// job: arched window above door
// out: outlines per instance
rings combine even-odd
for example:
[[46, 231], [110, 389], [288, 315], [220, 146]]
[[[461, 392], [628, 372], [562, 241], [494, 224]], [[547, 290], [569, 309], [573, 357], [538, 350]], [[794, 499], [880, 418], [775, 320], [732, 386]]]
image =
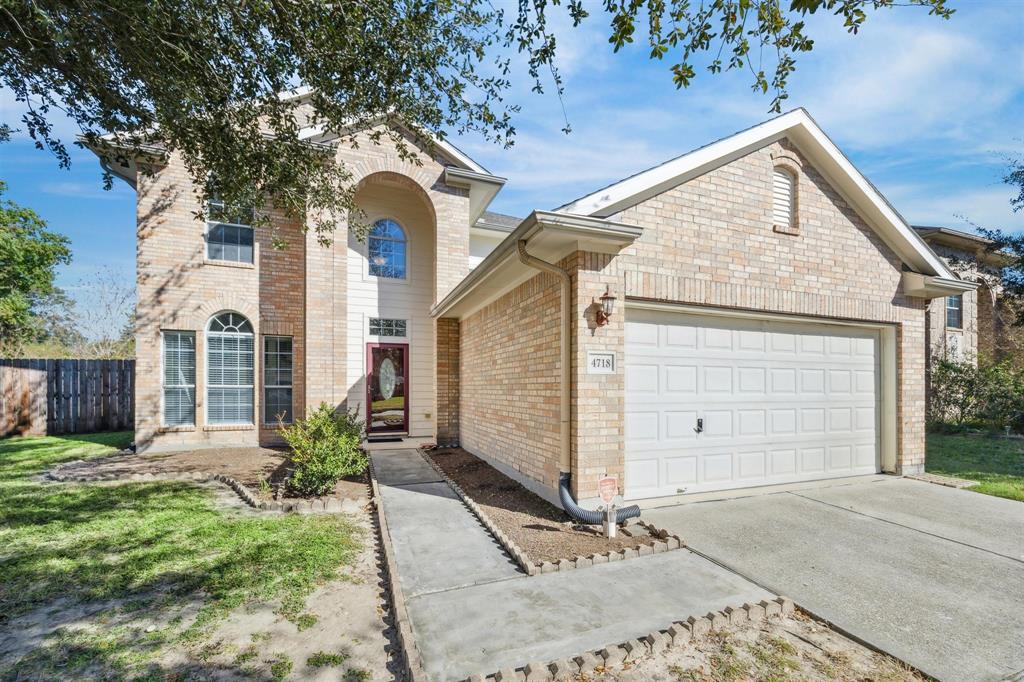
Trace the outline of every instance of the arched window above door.
[[405, 280], [407, 276], [407, 237], [403, 228], [395, 221], [391, 219], [382, 219], [375, 222], [368, 235], [368, 250], [369, 274], [376, 277]]

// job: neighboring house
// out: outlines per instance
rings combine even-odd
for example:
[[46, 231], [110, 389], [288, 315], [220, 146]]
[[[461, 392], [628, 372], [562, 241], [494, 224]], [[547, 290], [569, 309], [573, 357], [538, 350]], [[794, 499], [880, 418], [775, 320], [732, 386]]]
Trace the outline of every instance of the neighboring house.
[[[879, 472], [918, 473], [924, 464], [925, 308], [928, 300], [971, 292], [976, 285], [958, 279], [803, 111], [795, 110], [549, 211], [535, 211], [522, 220], [485, 212], [504, 182], [448, 144], [439, 141], [420, 166], [402, 161], [389, 144], [336, 148], [358, 183], [356, 199], [374, 226], [365, 242], [345, 236], [324, 248], [297, 223], [275, 218], [289, 249], [272, 250], [269, 235], [246, 226], [245, 212], [214, 206], [210, 223], [199, 223], [188, 177], [176, 156], [161, 161], [151, 178], [135, 172], [134, 162], [115, 170], [138, 190], [137, 442], [146, 450], [274, 443], [279, 415], [292, 420], [322, 401], [367, 411], [370, 437], [406, 435], [422, 442], [458, 443], [551, 500], [564, 474], [578, 499], [594, 500], [600, 476], [619, 476], [628, 499], [714, 491]], [[311, 128], [309, 141], [329, 144], [334, 136]]]
[[979, 284], [976, 290], [935, 300], [930, 303], [926, 313], [928, 341], [926, 347], [928, 365], [936, 357], [945, 357], [956, 360], [965, 360], [976, 363], [979, 355], [996, 360], [1005, 349], [1007, 325], [999, 305], [1001, 271], [999, 255], [991, 251], [992, 242], [984, 237], [945, 227], [914, 226], [915, 230], [961, 279]]

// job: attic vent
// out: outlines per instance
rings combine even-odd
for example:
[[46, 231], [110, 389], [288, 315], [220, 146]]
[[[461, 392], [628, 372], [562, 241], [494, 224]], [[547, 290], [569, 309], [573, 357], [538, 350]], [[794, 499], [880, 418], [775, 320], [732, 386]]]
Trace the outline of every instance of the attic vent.
[[794, 174], [788, 170], [777, 166], [773, 173], [773, 193], [772, 197], [773, 223], [776, 230], [788, 233], [796, 233], [796, 186]]

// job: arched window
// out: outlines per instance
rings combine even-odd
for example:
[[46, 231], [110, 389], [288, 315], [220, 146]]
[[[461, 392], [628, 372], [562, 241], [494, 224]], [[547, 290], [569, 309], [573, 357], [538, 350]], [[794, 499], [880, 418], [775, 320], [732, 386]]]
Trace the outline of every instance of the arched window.
[[775, 227], [788, 232], [796, 229], [796, 178], [793, 172], [785, 168], [776, 166], [773, 173], [773, 185], [772, 208], [773, 223]]
[[375, 222], [369, 233], [368, 246], [369, 274], [378, 277], [396, 279], [406, 279], [407, 265], [407, 240], [405, 232], [396, 221], [389, 219], [383, 219]]
[[211, 318], [208, 325], [206, 337], [207, 361], [207, 424], [253, 424], [254, 406], [254, 337], [252, 325], [246, 317], [234, 312], [223, 312]]

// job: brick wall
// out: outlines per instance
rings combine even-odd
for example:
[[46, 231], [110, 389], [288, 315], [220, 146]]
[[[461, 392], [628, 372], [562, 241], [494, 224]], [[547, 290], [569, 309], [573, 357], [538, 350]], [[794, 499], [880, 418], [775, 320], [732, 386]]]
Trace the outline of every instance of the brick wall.
[[[179, 158], [175, 156], [152, 177], [140, 176], [138, 184], [137, 219], [136, 441], [141, 448], [172, 449], [224, 445], [255, 445], [258, 441], [256, 425], [236, 427], [205, 426], [205, 403], [206, 373], [204, 331], [210, 316], [224, 310], [236, 311], [250, 318], [257, 340], [262, 332], [259, 310], [262, 260], [266, 240], [262, 234], [257, 239], [253, 265], [205, 261], [205, 223], [195, 219], [194, 214], [200, 209], [188, 175]], [[167, 428], [161, 426], [162, 377], [161, 334], [163, 330], [193, 331], [196, 335], [196, 426]], [[254, 397], [255, 409], [259, 415], [261, 399], [257, 384]], [[257, 352], [254, 365], [258, 376], [262, 361]]]
[[[303, 418], [305, 411], [305, 315], [306, 239], [301, 222], [289, 218], [281, 211], [272, 211], [270, 217], [277, 231], [277, 236], [285, 242], [286, 249], [274, 248], [271, 230], [257, 230], [256, 239], [259, 251], [259, 313], [261, 336], [257, 345], [258, 366], [262, 368], [262, 335], [291, 336], [293, 353], [292, 402], [294, 419]], [[261, 444], [275, 444], [284, 442], [277, 433], [278, 425], [265, 421], [261, 410], [257, 415], [260, 432], [259, 436]], [[261, 372], [257, 377], [257, 388], [261, 388], [263, 377]]]
[[453, 318], [442, 318], [437, 320], [436, 334], [437, 410], [437, 432], [436, 439], [439, 444], [447, 444], [458, 443], [460, 438], [460, 322]]
[[[597, 480], [605, 475], [616, 476], [620, 481], [624, 481], [624, 427], [625, 391], [624, 372], [621, 366], [625, 353], [623, 302], [621, 289], [623, 258], [594, 253], [578, 252], [569, 260], [569, 269], [573, 277], [573, 298], [571, 304], [573, 322], [572, 335], [575, 341], [572, 372], [574, 379], [571, 431], [573, 472], [572, 489], [576, 498], [585, 501], [597, 496]], [[587, 356], [589, 351], [613, 351], [619, 364], [615, 374], [587, 374]], [[600, 305], [598, 299], [608, 284], [619, 298], [617, 311], [605, 326], [596, 327], [596, 313]]]
[[461, 321], [459, 339], [460, 393], [459, 408], [460, 442], [465, 449], [516, 473], [520, 480], [535, 482], [551, 493], [557, 489], [558, 479], [560, 396], [560, 305], [558, 280], [554, 275], [540, 274]]

